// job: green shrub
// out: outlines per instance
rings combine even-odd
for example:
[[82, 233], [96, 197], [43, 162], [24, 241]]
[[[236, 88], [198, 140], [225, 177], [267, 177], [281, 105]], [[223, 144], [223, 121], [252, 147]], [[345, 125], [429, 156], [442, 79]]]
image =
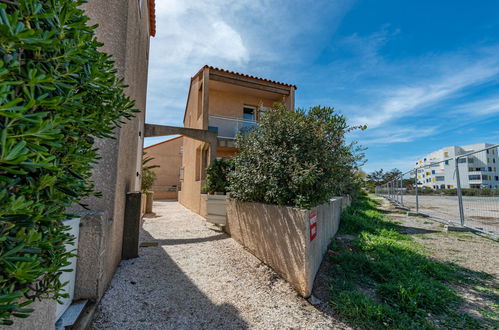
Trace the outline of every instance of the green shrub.
[[[141, 189], [143, 193], [147, 193], [151, 191], [153, 185], [157, 177], [156, 173], [151, 169], [155, 168], [159, 168], [161, 166], [157, 165], [146, 165], [151, 161], [155, 159], [152, 157], [144, 157], [142, 163]], [[147, 154], [145, 153], [142, 155], [144, 156]]]
[[31, 311], [27, 306], [37, 298], [62, 298], [59, 276], [73, 254], [66, 252], [64, 245], [74, 239], [65, 232], [62, 220], [67, 219], [66, 208], [93, 193], [93, 184], [89, 181], [92, 166], [98, 158], [94, 138], [111, 138], [115, 129], [123, 120], [133, 116], [133, 102], [124, 94], [122, 81], [116, 78], [116, 71], [109, 56], [97, 50], [101, 45], [94, 36], [95, 27], [87, 27], [88, 19], [79, 7], [84, 2], [80, 0], [19, 0], [0, 4], [0, 269], [0, 324], [13, 324], [13, 317], [27, 317]]
[[334, 195], [349, 194], [359, 189], [360, 183], [359, 176], [355, 174], [357, 163], [362, 157], [354, 143], [345, 143], [345, 133], [361, 127], [351, 127], [347, 125], [345, 117], [335, 113], [333, 108], [315, 106], [307, 112], [303, 110], [287, 111], [283, 106], [275, 106], [275, 108], [266, 112], [259, 125], [247, 133], [238, 135], [236, 143], [240, 151], [234, 159], [235, 167], [229, 178], [231, 196], [237, 200], [310, 208], [328, 201]]
[[228, 174], [232, 171], [234, 167], [234, 163], [232, 159], [217, 159], [210, 164], [206, 170], [207, 174], [206, 182], [207, 182], [205, 187], [208, 193], [213, 194], [217, 192], [222, 193], [227, 193], [228, 189]]

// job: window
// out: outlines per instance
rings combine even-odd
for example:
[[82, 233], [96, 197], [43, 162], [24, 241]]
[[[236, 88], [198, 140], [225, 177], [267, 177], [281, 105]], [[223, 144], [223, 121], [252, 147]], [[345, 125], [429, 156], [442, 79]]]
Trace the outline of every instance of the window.
[[445, 165], [449, 165], [449, 161], [447, 160], [445, 160]]
[[496, 159], [494, 157], [493, 159], [493, 163], [496, 163]]
[[256, 119], [255, 112], [256, 114], [256, 108], [254, 107], [248, 106], [244, 106], [243, 111], [243, 120], [248, 121], [255, 121]]
[[200, 181], [201, 165], [201, 156], [202, 151], [200, 147], [196, 149], [195, 168], [195, 179], [196, 181]]
[[494, 172], [497, 172], [496, 167], [494, 167]]
[[487, 163], [490, 163], [491, 162], [489, 157], [488, 159], [487, 157]]
[[491, 172], [492, 172], [492, 167], [488, 167], [488, 171]]
[[445, 177], [443, 176], [436, 176], [436, 181], [445, 181]]
[[203, 109], [203, 86], [201, 83], [198, 90], [198, 96], [197, 113], [197, 118], [198, 120], [201, 116]]
[[488, 175], [482, 175], [482, 180], [488, 180]]
[[458, 161], [458, 163], [466, 163], [466, 158], [459, 158]]
[[481, 176], [479, 175], [469, 175], [469, 180], [480, 180]]
[[448, 152], [444, 152], [444, 157], [449, 157], [449, 153]]
[[489, 154], [489, 149], [488, 150], [487, 148], [486, 153]]
[[468, 158], [468, 163], [474, 163], [474, 158], [470, 158], [472, 157]]

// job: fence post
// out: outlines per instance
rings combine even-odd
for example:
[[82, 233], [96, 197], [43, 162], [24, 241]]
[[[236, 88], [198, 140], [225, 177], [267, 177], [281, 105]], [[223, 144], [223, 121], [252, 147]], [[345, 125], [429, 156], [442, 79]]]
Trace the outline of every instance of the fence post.
[[419, 206], [418, 189], [418, 182], [417, 173], [417, 169], [414, 170], [415, 182], [415, 189], [416, 207], [416, 214], [419, 214]]
[[403, 174], [400, 179], [400, 202], [403, 207]]
[[458, 161], [459, 158], [455, 157], [455, 168], [457, 187], [457, 192], [459, 208], [461, 226], [464, 226], [465, 221], [463, 204], [461, 187], [459, 170]]

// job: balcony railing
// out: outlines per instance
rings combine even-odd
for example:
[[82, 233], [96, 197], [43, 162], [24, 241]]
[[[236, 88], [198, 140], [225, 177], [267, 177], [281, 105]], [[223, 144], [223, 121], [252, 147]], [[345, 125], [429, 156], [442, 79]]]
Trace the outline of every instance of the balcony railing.
[[209, 115], [208, 122], [208, 130], [216, 130], [218, 133], [218, 137], [223, 138], [230, 139], [234, 139], [239, 131], [245, 132], [250, 130], [258, 124], [254, 121], [248, 121], [234, 118], [218, 116], [214, 115]]

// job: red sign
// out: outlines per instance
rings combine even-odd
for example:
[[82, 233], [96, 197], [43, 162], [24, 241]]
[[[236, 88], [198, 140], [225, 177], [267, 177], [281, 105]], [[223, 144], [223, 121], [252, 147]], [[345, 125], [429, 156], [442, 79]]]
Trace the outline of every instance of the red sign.
[[312, 212], [309, 217], [310, 227], [310, 241], [312, 241], [316, 238], [317, 234], [317, 212]]

